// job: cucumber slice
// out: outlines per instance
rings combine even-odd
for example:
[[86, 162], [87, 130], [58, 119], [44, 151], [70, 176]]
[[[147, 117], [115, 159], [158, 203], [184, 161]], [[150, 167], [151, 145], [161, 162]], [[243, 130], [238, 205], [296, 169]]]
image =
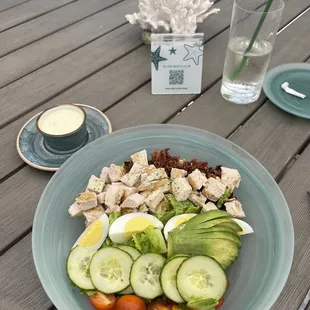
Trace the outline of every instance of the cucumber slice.
[[176, 278], [177, 271], [182, 262], [188, 258], [188, 255], [176, 255], [170, 259], [165, 263], [161, 273], [160, 278], [161, 285], [165, 295], [170, 299], [175, 302], [178, 303], [184, 303], [184, 301], [177, 289]]
[[92, 258], [96, 251], [91, 251], [85, 247], [77, 246], [71, 250], [68, 256], [67, 261], [67, 273], [69, 278], [75, 285], [81, 289], [86, 290], [94, 290], [95, 288], [91, 280], [89, 269], [90, 264]]
[[96, 289], [104, 293], [109, 294], [120, 292], [126, 288], [130, 285], [129, 277], [132, 264], [133, 260], [129, 254], [122, 250], [117, 248], [111, 247], [106, 247], [101, 249], [94, 255], [90, 264], [90, 274], [92, 282]]
[[164, 266], [165, 258], [159, 254], [149, 253], [140, 256], [137, 260], [133, 263], [131, 271], [130, 278], [131, 285], [136, 295], [146, 299], [153, 299], [163, 294], [163, 292], [160, 283], [160, 275], [163, 264]]
[[120, 295], [130, 295], [134, 293], [134, 292], [131, 286], [128, 287], [122, 291], [117, 293]]
[[118, 248], [124, 251], [129, 254], [132, 258], [134, 260], [136, 260], [141, 254], [141, 252], [134, 248], [134, 247], [126, 245], [117, 245], [117, 249]]
[[177, 272], [177, 288], [180, 294], [185, 301], [195, 300], [200, 300], [211, 299], [220, 300], [224, 294], [227, 288], [227, 278], [225, 273], [221, 266], [213, 258], [206, 256], [195, 256], [187, 259], [181, 264]]

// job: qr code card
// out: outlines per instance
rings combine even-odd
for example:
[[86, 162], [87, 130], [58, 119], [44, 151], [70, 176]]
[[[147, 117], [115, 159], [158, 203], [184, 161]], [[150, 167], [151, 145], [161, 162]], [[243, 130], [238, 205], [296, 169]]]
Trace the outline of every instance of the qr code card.
[[199, 34], [180, 35], [172, 34], [152, 34], [151, 54], [152, 56], [152, 94], [199, 94], [201, 91], [202, 73], [203, 61], [203, 34], [199, 33]]

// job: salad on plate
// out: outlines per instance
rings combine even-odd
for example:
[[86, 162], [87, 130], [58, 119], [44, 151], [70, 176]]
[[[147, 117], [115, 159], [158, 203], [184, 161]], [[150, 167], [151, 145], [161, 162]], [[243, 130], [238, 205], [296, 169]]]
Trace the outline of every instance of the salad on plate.
[[96, 309], [135, 310], [179, 310], [183, 309], [202, 310], [218, 309], [224, 302], [224, 295], [229, 285], [226, 271], [238, 257], [241, 246], [241, 235], [253, 233], [252, 227], [241, 219], [246, 216], [241, 203], [234, 194], [234, 189], [239, 187], [241, 180], [238, 170], [221, 166], [210, 168], [207, 163], [195, 159], [188, 161], [177, 156], [171, 156], [168, 149], [159, 151], [155, 149], [149, 161], [146, 149], [131, 155], [131, 160], [125, 162], [121, 165], [113, 164], [108, 167], [103, 167], [99, 176], [92, 175], [84, 192], [79, 194], [69, 209], [69, 214], [73, 217], [84, 216], [86, 228], [74, 244], [68, 256], [66, 265], [68, 277], [73, 285], [79, 288], [81, 293], [89, 296], [90, 301]]

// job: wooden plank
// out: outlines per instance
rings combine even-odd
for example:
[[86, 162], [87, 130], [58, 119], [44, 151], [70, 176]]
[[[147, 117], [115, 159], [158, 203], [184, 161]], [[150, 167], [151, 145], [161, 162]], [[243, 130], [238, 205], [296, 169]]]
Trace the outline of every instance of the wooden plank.
[[119, 28], [77, 50], [42, 68], [24, 77], [0, 90], [0, 103], [1, 109], [0, 122], [0, 126], [3, 126], [27, 111], [34, 108], [73, 85], [77, 83], [106, 65], [141, 45], [140, 36], [141, 32], [140, 27], [127, 24]]
[[3, 31], [7, 29], [27, 21], [41, 15], [61, 7], [72, 2], [77, 0], [52, 0], [54, 1], [46, 0], [31, 0], [33, 1], [26, 2], [20, 5], [12, 7], [11, 9], [0, 12], [0, 31]]
[[0, 3], [0, 12], [1, 12], [8, 9], [20, 4], [24, 3], [28, 1], [31, 1], [29, 0], [2, 0]]
[[[79, 102], [95, 106], [100, 109], [105, 109], [148, 80], [150, 76], [150, 58], [149, 46], [142, 46], [99, 72], [79, 83], [40, 107], [29, 113], [0, 130], [0, 147], [5, 151], [0, 154], [0, 179], [13, 170], [22, 164], [16, 153], [15, 142], [15, 138], [22, 125], [32, 116], [41, 111], [51, 106], [60, 102]], [[216, 4], [221, 10], [221, 17], [215, 24], [215, 16], [211, 16], [203, 25], [202, 29], [205, 33], [205, 39], [209, 39], [228, 26], [231, 12], [232, 4], [231, 0], [223, 0]], [[31, 96], [27, 101], [27, 105], [24, 104], [24, 108], [41, 102]], [[19, 86], [12, 91], [13, 97], [17, 90]], [[53, 82], [45, 79], [47, 85]], [[58, 83], [57, 87], [63, 87], [62, 83]], [[37, 86], [32, 85], [28, 85], [32, 89]], [[23, 94], [24, 101], [26, 97], [25, 92]], [[15, 99], [18, 103], [20, 98]], [[129, 28], [128, 32], [133, 28]], [[62, 76], [62, 80], [66, 77]], [[0, 93], [4, 90], [0, 90]]]
[[93, 1], [85, 0], [80, 0], [48, 13], [5, 31], [0, 33], [0, 57], [7, 54], [32, 42], [40, 39], [50, 34], [74, 23], [118, 2], [120, 0], [91, 0]]
[[[107, 115], [112, 119], [114, 128], [117, 129], [128, 126], [133, 126], [139, 124], [157, 123], [165, 121], [169, 117], [173, 115], [197, 97], [192, 95], [176, 95], [154, 96], [150, 96], [151, 92], [151, 84], [147, 83], [133, 94], [127, 97], [107, 112]], [[204, 91], [210, 87], [221, 77], [228, 38], [229, 29], [216, 37], [205, 45], [204, 53], [203, 76], [202, 89]], [[291, 0], [286, 2], [286, 7], [283, 13], [281, 25], [284, 26], [294, 17], [305, 10], [309, 5], [309, 0], [303, 0], [293, 1]], [[281, 48], [287, 50], [286, 43]], [[295, 37], [298, 32], [294, 32], [293, 37]], [[283, 33], [291, 27], [290, 25]], [[300, 47], [294, 46], [294, 49]], [[152, 109], [152, 113], [148, 112]], [[305, 29], [301, 29], [303, 32]]]
[[310, 287], [310, 279], [309, 275], [310, 261], [310, 200], [307, 192], [310, 188], [310, 167], [309, 163], [310, 153], [310, 146], [308, 146], [293, 166], [287, 173], [281, 181], [280, 186], [287, 200], [293, 221], [295, 237], [295, 247], [294, 258], [291, 271], [287, 282], [283, 291], [275, 305], [272, 308], [272, 310], [297, 309], [302, 302]]
[[57, 32], [5, 56], [0, 59], [0, 66], [1, 70], [0, 81], [0, 88], [20, 78], [73, 51], [87, 44], [116, 28], [126, 23], [124, 16], [127, 12], [133, 10], [137, 5], [137, 0], [128, 0], [120, 3], [112, 7], [107, 9]]
[[36, 273], [35, 267], [33, 262], [31, 246], [31, 234], [28, 234], [26, 237], [0, 257], [0, 275], [1, 279], [0, 294], [0, 310], [48, 310], [52, 305], [43, 289]]
[[[34, 170], [27, 166], [22, 170], [15, 174], [6, 181], [0, 184], [0, 192], [2, 193], [1, 208], [0, 226], [2, 229], [0, 236], [0, 253], [5, 248], [6, 248], [22, 233], [29, 229], [34, 217], [35, 210], [41, 194], [43, 191], [45, 186], [52, 175], [51, 173]], [[17, 203], [16, 199], [17, 193], [22, 197], [22, 200]]]

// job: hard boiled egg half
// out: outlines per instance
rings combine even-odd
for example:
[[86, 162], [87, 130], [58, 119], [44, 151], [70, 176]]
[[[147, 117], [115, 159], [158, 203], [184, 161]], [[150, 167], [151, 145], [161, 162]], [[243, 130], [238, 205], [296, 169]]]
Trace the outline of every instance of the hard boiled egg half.
[[239, 219], [234, 219], [236, 218], [232, 219], [234, 221], [241, 227], [242, 231], [237, 233], [240, 235], [243, 235], [253, 233], [254, 231], [252, 227], [247, 223]]
[[197, 215], [198, 214], [190, 213], [188, 214], [184, 214], [175, 216], [170, 219], [166, 224], [164, 228], [164, 235], [166, 240], [168, 240], [168, 233], [173, 230], [181, 224], [188, 221], [188, 220]]
[[162, 222], [155, 217], [149, 214], [139, 212], [137, 213], [130, 213], [122, 216], [115, 220], [110, 227], [109, 234], [110, 239], [115, 243], [125, 243], [130, 240], [133, 234], [139, 232], [143, 232], [147, 227], [151, 225], [155, 228], [162, 230], [163, 226]]
[[95, 251], [99, 249], [105, 240], [108, 234], [109, 228], [109, 220], [107, 215], [106, 214], [102, 214], [101, 216], [96, 219], [93, 223], [88, 226], [80, 236], [76, 242], [73, 247], [79, 246], [84, 247], [90, 250], [94, 250]]

